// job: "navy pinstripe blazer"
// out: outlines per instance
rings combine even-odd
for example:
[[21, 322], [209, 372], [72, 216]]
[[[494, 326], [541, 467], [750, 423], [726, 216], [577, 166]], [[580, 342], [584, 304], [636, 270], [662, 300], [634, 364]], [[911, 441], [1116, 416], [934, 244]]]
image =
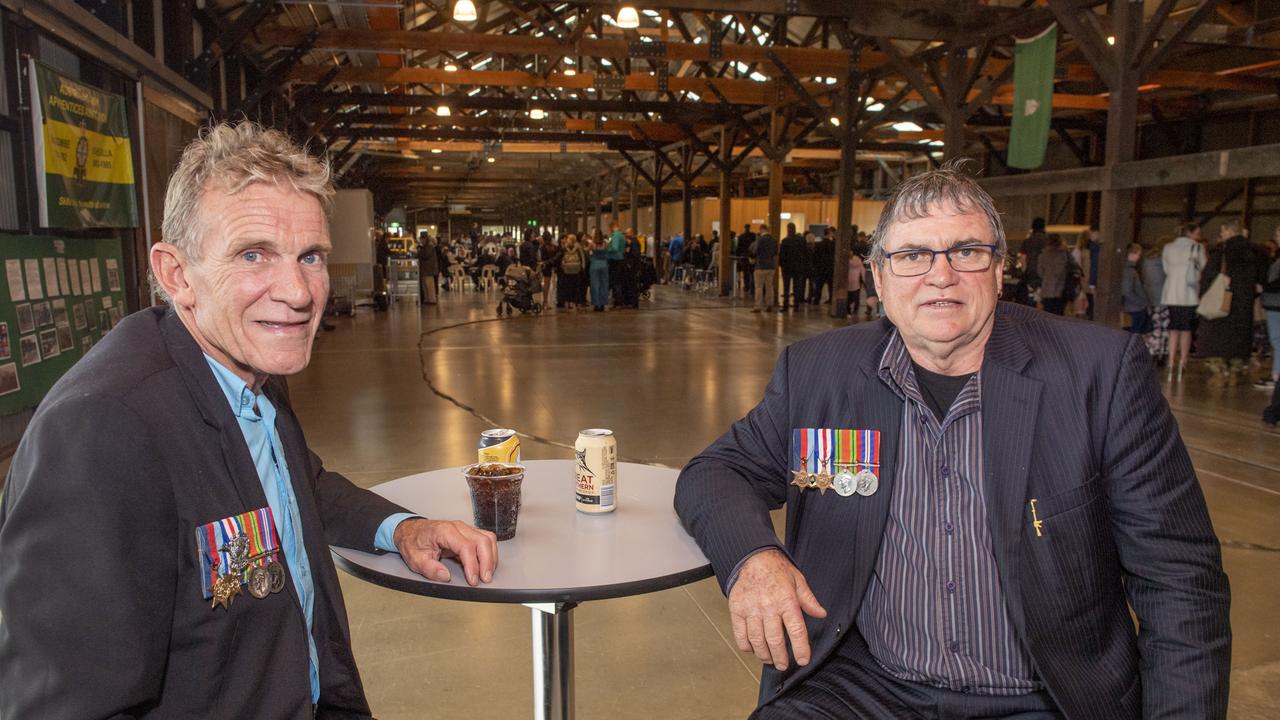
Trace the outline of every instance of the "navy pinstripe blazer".
[[[1069, 720], [1184, 718], [1225, 719], [1230, 658], [1229, 591], [1217, 541], [1192, 465], [1140, 337], [1092, 324], [1063, 319], [1022, 306], [1000, 303], [981, 372], [984, 431], [985, 492], [993, 549], [1013, 623], [1047, 688]], [[768, 511], [786, 504], [786, 549], [828, 612], [826, 620], [807, 618], [814, 660], [784, 673], [765, 667], [759, 701], [764, 704], [812, 674], [850, 631], [876, 560], [893, 491], [903, 402], [876, 374], [894, 326], [886, 320], [823, 333], [784, 349], [761, 403], [682, 470], [674, 504], [686, 527], [711, 560], [721, 584], [750, 551], [777, 543]], [[882, 436], [881, 489], [869, 498], [803, 492], [788, 483], [792, 427], [877, 428]], [[1036, 536], [1029, 502], [1034, 497], [1043, 534]]]

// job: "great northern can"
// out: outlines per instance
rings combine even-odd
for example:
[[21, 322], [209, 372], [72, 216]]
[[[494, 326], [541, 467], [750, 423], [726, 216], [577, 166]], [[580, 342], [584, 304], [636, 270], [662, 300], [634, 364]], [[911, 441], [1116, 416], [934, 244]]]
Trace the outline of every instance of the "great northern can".
[[612, 431], [607, 429], [587, 429], [580, 432], [575, 444], [576, 464], [576, 506], [578, 511], [586, 513], [606, 513], [614, 511], [617, 506], [617, 442]]
[[499, 463], [516, 464], [520, 463], [520, 443], [517, 433], [512, 429], [496, 428], [482, 431], [478, 448], [478, 463], [485, 463], [495, 462]]

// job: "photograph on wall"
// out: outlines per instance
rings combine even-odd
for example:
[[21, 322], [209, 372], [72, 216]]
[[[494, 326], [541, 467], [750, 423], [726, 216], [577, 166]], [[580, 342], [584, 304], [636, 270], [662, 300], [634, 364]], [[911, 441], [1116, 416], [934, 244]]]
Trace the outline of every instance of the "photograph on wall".
[[52, 301], [52, 309], [54, 324], [61, 326], [69, 325], [69, 318], [65, 299], [60, 298]]
[[87, 326], [87, 321], [86, 314], [83, 304], [77, 303], [72, 306], [73, 311], [74, 327], [78, 330], [85, 330]]
[[0, 366], [0, 395], [6, 395], [20, 390], [20, 384], [18, 376], [17, 365], [11, 362]]
[[8, 324], [7, 322], [0, 322], [0, 360], [10, 358], [11, 354], [11, 345]]
[[32, 307], [30, 303], [26, 303], [15, 306], [20, 334], [33, 332], [36, 328], [32, 311]]
[[119, 292], [122, 288], [119, 268], [116, 259], [112, 258], [105, 259], [108, 289], [113, 292]]
[[92, 339], [89, 335], [85, 335], [81, 337], [81, 349], [82, 355], [87, 354], [92, 347], [93, 343]]
[[89, 265], [92, 282], [91, 284], [93, 293], [97, 294], [103, 292], [99, 263], [96, 257], [89, 261]]
[[21, 360], [24, 367], [33, 365], [41, 362], [41, 357], [37, 337], [34, 335], [25, 335], [20, 337], [20, 344]]
[[55, 258], [45, 256], [42, 260], [45, 287], [47, 297], [54, 297], [62, 294], [59, 289]]
[[89, 260], [82, 259], [78, 261], [82, 286], [83, 294], [88, 295], [92, 293], [92, 282], [90, 270]]
[[45, 327], [53, 324], [53, 316], [49, 301], [42, 301], [33, 305], [33, 310], [35, 322], [37, 327]]
[[59, 350], [61, 352], [70, 351], [74, 346], [74, 341], [71, 329], [68, 325], [60, 325], [56, 327]]
[[114, 304], [113, 298], [110, 296], [105, 296], [101, 298], [101, 307], [104, 309], [110, 309]]
[[70, 294], [74, 296], [79, 296], [83, 295], [80, 279], [79, 268], [78, 262], [74, 259], [71, 259], [69, 267], [69, 274]]
[[111, 326], [113, 327], [121, 321], [121, 312], [120, 307], [116, 306], [109, 309], [108, 312], [111, 322]]
[[104, 310], [99, 312], [98, 316], [99, 320], [99, 326], [104, 337], [111, 326], [109, 317], [107, 311]]
[[8, 259], [5, 261], [6, 267], [6, 276], [9, 287], [10, 297], [11, 301], [16, 302], [22, 301], [26, 299], [24, 279], [21, 266], [21, 260], [17, 259]]
[[48, 359], [56, 356], [60, 354], [57, 332], [56, 328], [48, 328], [39, 331], [39, 340], [40, 354], [42, 359]]
[[98, 330], [98, 310], [96, 304], [93, 299], [87, 299], [82, 305], [88, 324], [89, 330]]
[[72, 295], [70, 284], [66, 258], [59, 257], [56, 260], [57, 275], [60, 287], [63, 295]]
[[37, 300], [44, 297], [40, 275], [40, 264], [38, 259], [30, 258], [23, 261], [24, 272], [26, 276], [27, 292], [29, 298], [33, 300]]

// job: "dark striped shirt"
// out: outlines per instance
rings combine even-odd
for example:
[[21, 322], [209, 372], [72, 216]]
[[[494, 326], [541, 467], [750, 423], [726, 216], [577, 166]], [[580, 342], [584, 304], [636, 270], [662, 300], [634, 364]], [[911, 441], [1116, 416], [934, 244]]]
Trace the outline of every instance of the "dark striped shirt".
[[896, 483], [878, 559], [857, 617], [857, 625], [875, 659], [894, 677], [958, 691], [995, 695], [1021, 694], [1042, 687], [1034, 678], [1029, 655], [1015, 635], [1002, 592], [985, 511], [980, 372], [968, 380], [940, 424], [922, 397], [905, 344], [896, 331], [881, 359], [879, 376], [902, 397], [905, 405], [895, 473]]

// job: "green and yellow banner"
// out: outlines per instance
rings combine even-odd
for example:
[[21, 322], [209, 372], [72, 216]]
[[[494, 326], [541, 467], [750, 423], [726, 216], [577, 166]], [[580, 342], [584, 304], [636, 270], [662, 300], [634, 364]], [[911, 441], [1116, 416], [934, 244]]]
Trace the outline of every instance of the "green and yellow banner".
[[1008, 167], [1035, 169], [1043, 163], [1050, 129], [1057, 43], [1057, 25], [1053, 24], [1043, 32], [1031, 38], [1015, 38], [1014, 59], [1014, 102], [1008, 151]]
[[32, 59], [30, 64], [33, 116], [41, 226], [62, 228], [135, 227], [138, 223], [131, 147], [124, 98], [75, 81]]

